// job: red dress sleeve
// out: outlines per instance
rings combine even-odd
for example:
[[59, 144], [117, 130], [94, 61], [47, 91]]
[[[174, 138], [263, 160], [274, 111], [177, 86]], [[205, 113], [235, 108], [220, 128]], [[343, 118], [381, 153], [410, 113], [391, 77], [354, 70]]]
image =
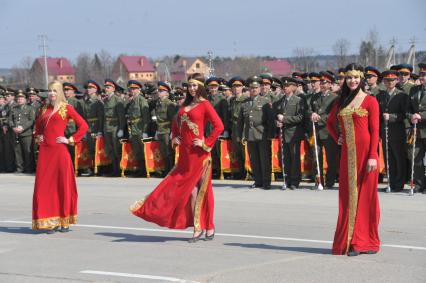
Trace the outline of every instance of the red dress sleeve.
[[214, 144], [219, 136], [224, 130], [224, 126], [219, 116], [213, 107], [209, 102], [205, 102], [204, 104], [205, 110], [205, 122], [209, 121], [212, 125], [213, 129], [209, 136], [205, 138], [205, 140], [203, 144], [203, 149], [208, 152], [210, 152]]
[[70, 137], [71, 143], [75, 143], [80, 142], [88, 130], [88, 125], [84, 119], [80, 116], [72, 106], [68, 104], [67, 107], [68, 119], [73, 119], [77, 127], [77, 131]]
[[369, 127], [370, 138], [369, 159], [378, 159], [378, 154], [379, 132], [379, 106], [377, 100], [373, 97], [371, 97], [367, 96], [366, 98], [370, 100], [366, 102], [368, 102], [367, 105], [367, 109], [369, 113], [368, 119], [369, 119], [368, 123]]
[[328, 130], [330, 134], [337, 144], [339, 135], [337, 129], [337, 125], [338, 121], [337, 117], [338, 105], [337, 101], [335, 101], [329, 114], [328, 117], [326, 124]]
[[176, 114], [174, 118], [172, 120], [171, 132], [172, 134], [171, 139], [175, 138], [175, 137], [179, 136], [180, 132], [179, 134], [178, 123], [178, 114]]

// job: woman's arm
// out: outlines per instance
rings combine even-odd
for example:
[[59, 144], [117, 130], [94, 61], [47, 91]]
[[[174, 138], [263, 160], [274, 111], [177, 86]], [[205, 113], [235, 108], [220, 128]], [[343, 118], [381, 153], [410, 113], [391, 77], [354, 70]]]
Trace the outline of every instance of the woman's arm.
[[73, 119], [77, 127], [77, 131], [69, 138], [69, 144], [73, 144], [80, 141], [85, 135], [88, 130], [88, 125], [85, 120], [81, 117], [71, 105], [67, 105], [67, 109], [68, 117], [69, 119]]
[[371, 100], [369, 101], [367, 109], [369, 113], [368, 119], [370, 136], [370, 138], [369, 159], [376, 159], [378, 158], [378, 154], [379, 132], [379, 106], [377, 100], [372, 97], [366, 97]]
[[205, 151], [210, 152], [214, 144], [219, 136], [224, 130], [224, 126], [220, 118], [210, 103], [204, 103], [205, 109], [206, 120], [210, 121], [213, 127], [213, 129], [211, 133], [208, 137], [206, 137], [203, 143], [202, 147]]
[[337, 125], [338, 121], [337, 117], [338, 105], [337, 100], [335, 100], [332, 107], [330, 112], [328, 116], [326, 125], [329, 132], [332, 137], [335, 141], [337, 143], [339, 138], [339, 134], [337, 130]]

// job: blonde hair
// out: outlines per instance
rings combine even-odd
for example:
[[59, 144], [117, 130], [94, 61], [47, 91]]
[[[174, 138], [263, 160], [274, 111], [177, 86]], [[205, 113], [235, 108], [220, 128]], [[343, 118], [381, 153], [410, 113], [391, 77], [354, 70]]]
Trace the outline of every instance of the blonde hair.
[[56, 95], [56, 100], [54, 105], [52, 106], [58, 106], [63, 103], [67, 103], [63, 90], [63, 86], [62, 83], [56, 80], [50, 83], [49, 83], [48, 87], [49, 91], [54, 91]]

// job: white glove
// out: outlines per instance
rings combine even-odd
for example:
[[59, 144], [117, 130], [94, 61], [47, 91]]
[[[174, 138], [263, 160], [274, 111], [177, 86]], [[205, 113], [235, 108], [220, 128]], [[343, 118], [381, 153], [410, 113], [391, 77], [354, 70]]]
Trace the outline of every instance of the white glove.
[[143, 132], [142, 137], [144, 139], [148, 138], [148, 136], [145, 132], [144, 134]]
[[98, 137], [102, 137], [103, 136], [102, 132], [99, 132], [95, 135]]
[[119, 138], [123, 137], [123, 130], [119, 129], [121, 130], [118, 130], [117, 135], [118, 139]]
[[222, 137], [226, 139], [229, 138], [229, 134], [228, 131], [225, 130], [222, 135]]

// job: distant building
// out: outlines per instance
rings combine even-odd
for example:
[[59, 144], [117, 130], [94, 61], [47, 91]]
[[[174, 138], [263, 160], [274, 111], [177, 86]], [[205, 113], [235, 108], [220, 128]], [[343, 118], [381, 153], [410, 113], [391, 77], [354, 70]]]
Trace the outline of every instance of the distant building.
[[276, 77], [287, 76], [289, 75], [295, 70], [293, 65], [290, 64], [288, 60], [282, 59], [278, 59], [274, 60], [270, 60], [262, 61], [260, 67], [260, 69], [262, 73], [270, 73], [274, 76]]
[[123, 85], [129, 80], [134, 80], [146, 82], [151, 82], [156, 80], [156, 72], [155, 68], [148, 58], [144, 56], [120, 56], [115, 63], [113, 69], [113, 77], [118, 83]]
[[171, 68], [170, 73], [172, 83], [176, 83], [186, 81], [189, 75], [196, 73], [200, 73], [207, 77], [209, 69], [208, 66], [202, 59], [195, 57], [181, 57], [175, 62]]
[[[67, 58], [61, 57], [59, 58], [47, 58], [48, 76], [48, 81], [51, 82], [57, 80], [63, 82], [75, 83], [75, 70], [68, 60]], [[44, 58], [40, 57], [40, 58], [35, 59], [30, 71], [32, 79], [34, 86], [39, 87], [44, 87], [45, 77], [45, 62]]]

